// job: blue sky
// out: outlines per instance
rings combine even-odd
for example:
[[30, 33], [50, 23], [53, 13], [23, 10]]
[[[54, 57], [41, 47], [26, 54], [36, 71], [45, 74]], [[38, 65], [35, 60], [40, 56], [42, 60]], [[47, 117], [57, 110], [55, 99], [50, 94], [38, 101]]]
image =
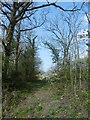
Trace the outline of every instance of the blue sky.
[[[47, 71], [54, 65], [52, 62], [51, 54], [49, 50], [45, 48], [40, 45], [39, 48], [40, 48], [39, 51], [39, 55], [42, 61], [41, 69], [46, 72]], [[47, 36], [50, 36], [50, 33], [46, 32], [44, 28], [43, 30], [43, 27], [37, 29], [36, 28], [35, 33], [39, 35], [38, 36], [37, 40], [41, 42], [41, 40], [44, 41], [44, 40], [48, 40], [50, 38]], [[45, 9], [49, 11], [49, 14], [47, 15], [47, 19], [52, 20], [55, 18], [53, 17], [59, 14], [59, 12], [60, 12], [62, 11], [58, 9], [53, 7], [49, 7]], [[73, 4], [74, 3], [69, 2], [65, 3], [66, 2], [60, 2], [59, 5], [60, 5], [64, 8], [67, 9], [71, 9]], [[84, 27], [86, 30], [86, 24], [83, 24], [82, 30]], [[76, 5], [80, 6], [82, 4], [80, 3], [76, 3]], [[80, 19], [85, 17], [84, 16], [84, 15], [82, 15]], [[38, 3], [41, 4], [43, 3]]]

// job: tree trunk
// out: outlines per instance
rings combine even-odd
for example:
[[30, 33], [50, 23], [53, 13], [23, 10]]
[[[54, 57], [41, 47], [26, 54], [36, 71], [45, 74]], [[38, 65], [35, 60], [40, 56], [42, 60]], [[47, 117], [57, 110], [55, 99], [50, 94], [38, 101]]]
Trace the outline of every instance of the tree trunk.
[[74, 84], [74, 94], [76, 97], [76, 90], [77, 78], [77, 52], [76, 54], [77, 50], [76, 45], [75, 43], [75, 48], [74, 52], [75, 58], [74, 63], [75, 61], [75, 67], [74, 65], [75, 69], [75, 73]]
[[18, 30], [17, 37], [17, 41], [16, 45], [17, 43], [16, 48], [16, 53], [15, 66], [15, 70], [17, 73], [18, 69], [18, 64], [19, 54], [19, 50], [20, 38], [20, 26], [21, 22], [19, 22], [18, 26], [17, 24]]
[[82, 75], [81, 70], [81, 62], [78, 60], [80, 60], [79, 51], [79, 47], [77, 39], [76, 38], [77, 51], [77, 55], [78, 67], [78, 73], [77, 71], [79, 82], [79, 87], [81, 91], [82, 82], [81, 79]]
[[10, 24], [7, 31], [7, 37], [6, 38], [7, 44], [6, 46], [4, 42], [5, 55], [4, 68], [4, 76], [7, 80], [8, 71], [9, 65], [9, 60], [11, 53], [11, 44], [13, 37], [14, 28], [15, 24], [10, 25], [12, 24]]
[[33, 39], [32, 44], [32, 50], [33, 48], [32, 57], [32, 61], [33, 69], [32, 67], [33, 75], [33, 79], [35, 79], [35, 39]]

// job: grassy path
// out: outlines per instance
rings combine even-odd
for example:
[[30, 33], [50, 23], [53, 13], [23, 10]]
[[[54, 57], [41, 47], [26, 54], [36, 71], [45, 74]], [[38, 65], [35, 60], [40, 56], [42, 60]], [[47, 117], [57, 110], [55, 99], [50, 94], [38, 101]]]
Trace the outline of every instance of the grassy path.
[[[21, 95], [21, 93], [20, 92], [18, 97], [22, 95], [23, 96], [24, 96], [22, 100], [20, 101], [18, 105], [13, 106], [9, 113], [4, 116], [6, 117], [23, 118], [38, 118], [49, 117], [55, 118], [53, 117], [64, 118], [87, 118], [88, 116], [87, 109], [87, 105], [86, 100], [87, 102], [87, 97], [86, 93], [81, 93], [83, 94], [82, 96], [80, 92], [80, 97], [79, 95], [75, 97], [74, 96], [72, 92], [73, 91], [69, 89], [71, 88], [67, 88], [66, 93], [64, 90], [63, 86], [60, 85], [56, 83], [52, 84], [48, 83], [48, 84], [44, 86], [40, 86], [37, 90], [32, 92], [28, 92], [28, 93], [24, 91]], [[82, 100], [83, 96], [85, 98]]]

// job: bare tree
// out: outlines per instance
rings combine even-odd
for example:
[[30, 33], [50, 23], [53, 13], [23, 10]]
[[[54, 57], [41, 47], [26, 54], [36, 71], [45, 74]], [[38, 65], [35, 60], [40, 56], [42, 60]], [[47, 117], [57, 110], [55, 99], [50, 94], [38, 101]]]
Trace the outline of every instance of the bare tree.
[[[50, 41], [47, 41], [43, 43], [52, 51], [52, 52], [54, 59], [56, 58], [55, 55], [56, 55], [58, 59], [56, 59], [58, 64], [58, 69], [61, 70], [63, 69], [64, 73], [64, 78], [65, 76], [64, 80], [66, 80], [68, 82], [69, 79], [71, 82], [71, 84], [74, 90], [75, 96], [76, 94], [77, 79], [78, 81], [79, 79], [78, 84], [80, 87], [81, 89], [81, 67], [79, 62], [80, 56], [79, 49], [80, 45], [79, 47], [79, 41], [77, 40], [77, 36], [79, 32], [82, 28], [82, 26], [83, 20], [80, 20], [79, 17], [80, 14], [77, 14], [77, 12], [72, 12], [74, 13], [67, 12], [69, 13], [61, 13], [61, 18], [56, 16], [56, 19], [53, 20], [49, 22], [48, 23], [45, 27], [45, 30], [51, 33], [50, 36], [51, 36]], [[60, 25], [63, 24], [63, 26]], [[54, 51], [56, 52], [53, 52]], [[58, 54], [55, 54], [56, 53]], [[60, 75], [60, 72], [59, 73]]]

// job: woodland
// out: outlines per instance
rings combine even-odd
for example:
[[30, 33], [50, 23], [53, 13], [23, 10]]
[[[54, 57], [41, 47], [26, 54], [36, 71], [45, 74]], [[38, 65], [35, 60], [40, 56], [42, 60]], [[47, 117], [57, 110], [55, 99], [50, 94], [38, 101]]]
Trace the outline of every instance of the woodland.
[[[90, 31], [89, 33], [90, 19], [89, 13], [90, 3], [88, 2], [84, 2], [78, 3], [72, 2], [68, 8], [67, 5], [63, 5], [59, 2], [50, 2], [46, 0], [46, 2], [20, 2], [17, 0], [17, 2], [0, 2], [0, 62], [0, 66], [2, 70], [0, 70], [0, 75], [2, 87], [0, 85], [0, 91], [2, 91], [2, 95], [0, 95], [0, 101], [2, 101], [0, 113], [0, 117], [5, 118], [53, 118], [69, 118], [78, 119], [76, 118], [88, 119], [89, 117], [90, 104], [89, 97], [89, 93], [90, 65]], [[53, 67], [52, 65], [46, 72], [42, 69], [43, 61], [41, 56], [39, 55], [40, 47], [48, 51], [52, 60]], [[46, 56], [44, 59], [47, 61]]]

